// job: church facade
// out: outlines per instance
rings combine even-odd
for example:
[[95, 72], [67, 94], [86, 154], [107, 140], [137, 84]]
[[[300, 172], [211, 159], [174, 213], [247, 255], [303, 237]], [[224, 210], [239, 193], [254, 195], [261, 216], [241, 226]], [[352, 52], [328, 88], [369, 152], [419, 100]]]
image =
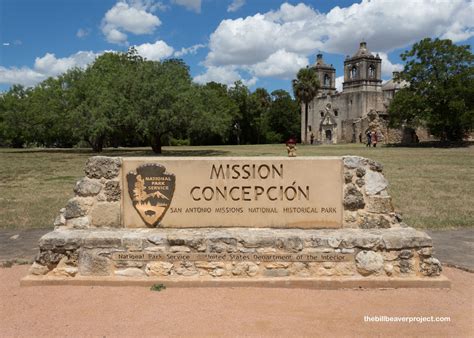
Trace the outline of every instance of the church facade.
[[[361, 42], [358, 50], [352, 57], [347, 56], [344, 62], [344, 79], [342, 92], [337, 92], [335, 84], [336, 76], [334, 67], [325, 63], [322, 54], [317, 55], [316, 63], [312, 67], [317, 74], [320, 82], [320, 89], [317, 95], [309, 105], [308, 120], [306, 124], [303, 104], [301, 112], [301, 140], [306, 143], [310, 143], [312, 138], [317, 143], [325, 143], [329, 144], [365, 142], [365, 136], [368, 131], [376, 131], [379, 141], [387, 141], [390, 136], [390, 131], [387, 127], [387, 108], [396, 91], [407, 84], [390, 80], [382, 85], [381, 72], [382, 61], [378, 54], [374, 55], [369, 51], [365, 42]], [[303, 140], [306, 133], [307, 139]], [[307, 133], [304, 132], [307, 125]]]

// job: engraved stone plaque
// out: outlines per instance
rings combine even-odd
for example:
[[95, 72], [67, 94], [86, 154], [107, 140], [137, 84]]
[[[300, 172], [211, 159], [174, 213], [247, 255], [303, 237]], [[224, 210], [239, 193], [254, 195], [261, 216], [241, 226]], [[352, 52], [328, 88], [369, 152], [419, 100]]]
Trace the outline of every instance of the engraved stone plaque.
[[341, 158], [327, 157], [303, 157], [299, 158], [271, 157], [175, 158], [123, 158], [122, 167], [122, 221], [124, 226], [130, 228], [156, 227], [171, 228], [226, 227], [249, 227], [300, 228], [341, 228], [343, 208], [342, 203], [343, 185], [342, 162]]

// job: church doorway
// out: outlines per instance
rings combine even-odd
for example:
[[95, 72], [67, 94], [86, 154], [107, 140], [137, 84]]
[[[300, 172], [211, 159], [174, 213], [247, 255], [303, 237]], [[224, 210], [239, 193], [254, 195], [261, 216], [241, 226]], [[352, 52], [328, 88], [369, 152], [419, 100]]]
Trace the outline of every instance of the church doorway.
[[328, 143], [332, 143], [332, 132], [331, 130], [327, 130], [325, 131], [326, 141]]

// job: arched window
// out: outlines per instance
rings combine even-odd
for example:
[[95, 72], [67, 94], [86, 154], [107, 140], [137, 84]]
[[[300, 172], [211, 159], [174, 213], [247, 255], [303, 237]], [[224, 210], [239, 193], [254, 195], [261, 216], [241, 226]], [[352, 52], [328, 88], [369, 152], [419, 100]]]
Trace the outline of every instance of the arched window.
[[375, 78], [375, 72], [376, 74], [375, 67], [374, 65], [370, 65], [369, 68], [369, 78]]
[[351, 69], [350, 74], [350, 78], [352, 79], [356, 79], [357, 77], [357, 67], [355, 66], [354, 65]]
[[329, 87], [330, 85], [330, 76], [327, 74], [325, 74], [324, 77], [324, 86]]

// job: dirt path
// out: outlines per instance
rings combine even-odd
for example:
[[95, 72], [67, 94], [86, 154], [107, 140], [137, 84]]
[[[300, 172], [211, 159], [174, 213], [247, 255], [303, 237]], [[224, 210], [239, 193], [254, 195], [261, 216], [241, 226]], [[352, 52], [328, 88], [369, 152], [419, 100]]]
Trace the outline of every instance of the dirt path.
[[[167, 289], [158, 293], [139, 287], [73, 287], [69, 286], [19, 287], [19, 279], [27, 273], [27, 265], [0, 269], [0, 336], [19, 336], [23, 337], [54, 336], [73, 337], [96, 336], [100, 337], [135, 336], [282, 336], [290, 337], [309, 336], [439, 336], [474, 337], [473, 317], [474, 274], [451, 268], [445, 268], [445, 275], [452, 280], [452, 290], [424, 289], [373, 290], [341, 290], [337, 291], [294, 289], [228, 288]], [[449, 316], [451, 321], [447, 323], [368, 323], [363, 321], [365, 316]]]

